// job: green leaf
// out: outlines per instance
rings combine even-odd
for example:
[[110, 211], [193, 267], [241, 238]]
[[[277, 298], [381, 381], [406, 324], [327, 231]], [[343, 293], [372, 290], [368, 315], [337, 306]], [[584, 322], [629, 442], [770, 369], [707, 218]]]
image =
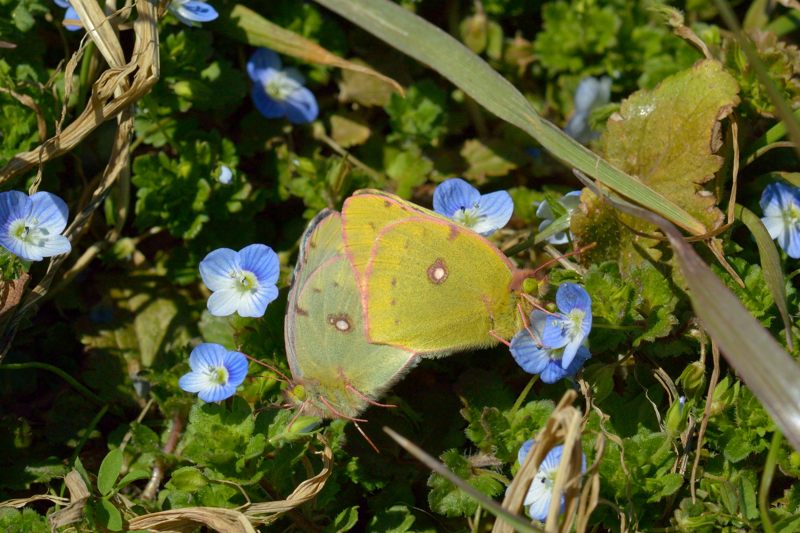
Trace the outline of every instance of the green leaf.
[[94, 510], [96, 518], [99, 524], [112, 531], [121, 531], [123, 528], [123, 520], [120, 512], [111, 502], [104, 498], [97, 500]]
[[722, 164], [722, 158], [714, 154], [721, 145], [717, 122], [726, 117], [739, 102], [737, 83], [718, 61], [703, 60], [690, 69], [667, 78], [654, 91], [638, 91], [623, 102], [618, 114], [611, 117], [601, 140], [602, 149], [609, 162], [631, 175], [635, 175], [644, 183], [674, 202], [703, 223], [708, 230], [716, 229], [722, 222], [722, 213], [714, 207], [716, 202], [714, 197], [700, 188], [702, 184], [712, 179]]
[[174, 470], [169, 481], [170, 486], [182, 491], [189, 492], [194, 492], [208, 485], [208, 481], [204, 475], [197, 468], [191, 467], [184, 467]]
[[524, 162], [523, 155], [506, 142], [494, 139], [485, 142], [475, 139], [465, 141], [460, 153], [469, 165], [463, 175], [468, 179], [479, 182], [489, 176], [504, 176]]
[[386, 147], [384, 157], [387, 175], [395, 181], [395, 192], [399, 197], [410, 198], [413, 188], [424, 183], [433, 170], [433, 162], [424, 155], [416, 145], [411, 145], [405, 150], [398, 150], [391, 147]]
[[116, 448], [109, 452], [102, 461], [98, 472], [97, 485], [98, 490], [103, 496], [107, 496], [113, 489], [116, 481], [120, 473], [123, 464], [124, 456], [122, 449]]
[[390, 122], [393, 132], [389, 137], [389, 141], [407, 141], [427, 145], [436, 144], [439, 138], [445, 131], [446, 93], [431, 80], [421, 80], [408, 88], [405, 97], [396, 94], [392, 95], [388, 104], [385, 109], [390, 118]]
[[413, 527], [416, 518], [409, 507], [405, 505], [394, 505], [382, 510], [372, 517], [369, 524], [369, 531], [377, 531], [389, 533], [403, 533], [417, 530]]
[[325, 530], [331, 533], [345, 532], [351, 530], [357, 523], [359, 514], [358, 512], [359, 506], [351, 506], [339, 512], [333, 522]]
[[[477, 508], [478, 503], [447, 480], [436, 473], [432, 473], [428, 480], [428, 486], [432, 488], [427, 499], [432, 510], [449, 517], [462, 516], [471, 516]], [[464, 458], [457, 450], [449, 450], [440, 457], [447, 468], [478, 490], [490, 497], [499, 495], [504, 487], [495, 477], [472, 467], [468, 459]]]
[[132, 469], [118, 482], [116, 486], [118, 491], [122, 489], [131, 483], [138, 480], [147, 479], [151, 476], [151, 472], [147, 470], [139, 469]]

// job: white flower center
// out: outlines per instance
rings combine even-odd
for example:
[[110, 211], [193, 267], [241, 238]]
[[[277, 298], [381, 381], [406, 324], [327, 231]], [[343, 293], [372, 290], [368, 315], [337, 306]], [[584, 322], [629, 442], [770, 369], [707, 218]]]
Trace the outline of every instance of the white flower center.
[[453, 219], [462, 224], [470, 228], [475, 226], [483, 217], [483, 216], [479, 214], [479, 205], [475, 204], [470, 208], [462, 207], [453, 214]]
[[791, 204], [791, 205], [783, 214], [784, 221], [787, 226], [792, 225], [796, 225], [800, 224], [800, 206], [794, 203]]
[[580, 335], [582, 331], [582, 324], [585, 316], [585, 312], [579, 309], [572, 309], [567, 315], [567, 321], [568, 335], [572, 338]]
[[292, 78], [286, 73], [282, 71], [276, 71], [266, 82], [264, 85], [264, 89], [270, 97], [278, 101], [284, 101], [295, 92], [301, 88], [301, 84], [296, 80]]
[[236, 271], [231, 271], [230, 276], [233, 280], [234, 286], [240, 293], [255, 293], [259, 287], [259, 283], [255, 274], [249, 271], [241, 270]]
[[35, 218], [29, 218], [27, 219], [19, 219], [13, 222], [10, 226], [10, 235], [23, 242], [35, 246], [44, 247], [48, 233], [46, 229], [39, 227], [39, 221]]
[[210, 382], [216, 385], [224, 385], [228, 382], [229, 374], [227, 370], [224, 366], [218, 367], [209, 367], [204, 371], [209, 381]]

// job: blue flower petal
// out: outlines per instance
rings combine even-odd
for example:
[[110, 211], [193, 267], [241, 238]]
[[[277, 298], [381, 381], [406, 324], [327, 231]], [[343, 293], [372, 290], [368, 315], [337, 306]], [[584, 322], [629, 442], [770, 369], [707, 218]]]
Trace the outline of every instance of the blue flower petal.
[[565, 324], [566, 319], [562, 314], [548, 315], [548, 317], [542, 332], [541, 339], [543, 345], [549, 348], [560, 348], [569, 343], [568, 329]]
[[225, 357], [225, 366], [229, 374], [228, 383], [236, 387], [244, 382], [248, 372], [248, 360], [242, 353], [235, 351], [228, 351]]
[[232, 170], [226, 165], [221, 165], [218, 177], [217, 178], [220, 183], [224, 185], [230, 184], [232, 180], [233, 174]]
[[265, 48], [259, 48], [252, 54], [247, 62], [247, 71], [250, 78], [255, 82], [263, 82], [268, 69], [277, 70], [281, 69], [281, 61], [279, 55], [271, 49]]
[[54, 0], [54, 3], [58, 6], [65, 9], [69, 8], [71, 4], [68, 0]]
[[567, 193], [558, 200], [560, 204], [564, 206], [569, 213], [575, 210], [580, 204], [581, 190], [575, 190]]
[[314, 121], [318, 114], [318, 105], [314, 94], [308, 89], [304, 87], [300, 87], [290, 95], [284, 102], [286, 118], [293, 124], [306, 124]]
[[540, 378], [543, 383], [552, 384], [568, 376], [568, 374], [566, 370], [562, 368], [561, 360], [550, 360], [548, 364], [540, 374]]
[[278, 280], [280, 269], [279, 259], [276, 253], [268, 246], [259, 243], [246, 246], [238, 252], [240, 260], [240, 265], [243, 270], [249, 271], [256, 275], [260, 284], [275, 284]]
[[38, 226], [46, 229], [50, 232], [60, 234], [66, 226], [68, 217], [68, 208], [65, 202], [57, 196], [48, 192], [37, 192], [31, 197], [31, 215], [38, 220]]
[[545, 369], [551, 360], [549, 350], [539, 347], [524, 328], [514, 336], [511, 341], [510, 350], [517, 364], [525, 371], [531, 374], [539, 374]]
[[226, 248], [222, 248], [213, 251], [206, 255], [199, 265], [199, 270], [204, 283], [212, 291], [216, 291], [231, 288], [231, 273], [241, 270], [241, 263], [239, 253], [233, 250]]
[[529, 452], [535, 443], [535, 439], [528, 439], [521, 445], [518, 451], [518, 462], [521, 466], [523, 464]]
[[208, 403], [219, 402], [230, 397], [235, 393], [236, 387], [229, 384], [223, 385], [214, 384], [214, 385], [198, 392], [198, 397]]
[[76, 10], [70, 5], [65, 12], [63, 21], [64, 23], [64, 27], [69, 31], [77, 31], [83, 29], [81, 25], [71, 24], [65, 23], [68, 21], [79, 21], [80, 19], [78, 14]]
[[785, 232], [786, 238], [783, 247], [789, 257], [796, 259], [800, 258], [800, 226], [796, 226]]
[[257, 83], [252, 88], [251, 93], [251, 97], [258, 111], [266, 118], [279, 118], [286, 115], [286, 107], [285, 102], [280, 102], [269, 97], [266, 93], [264, 87]]
[[239, 311], [242, 306], [243, 296], [242, 292], [235, 288], [228, 288], [214, 291], [209, 298], [207, 302], [207, 308], [212, 315], [221, 317], [228, 316]]
[[478, 213], [481, 218], [478, 223], [474, 225], [472, 229], [478, 233], [486, 236], [503, 227], [507, 224], [513, 214], [514, 204], [512, 199], [509, 193], [505, 191], [497, 191], [480, 196]]
[[[555, 245], [559, 245], [568, 243], [569, 241], [568, 233], [566, 231], [562, 231], [553, 234], [545, 240], [551, 244]], [[538, 232], [540, 233], [554, 222], [553, 220], [543, 220], [538, 227]]]
[[196, 0], [190, 0], [181, 2], [174, 8], [180, 16], [181, 20], [185, 19], [189, 21], [201, 23], [212, 21], [218, 18], [218, 13], [213, 7], [205, 2]]
[[444, 216], [451, 217], [459, 210], [472, 208], [480, 202], [481, 198], [480, 192], [467, 182], [459, 178], [453, 178], [444, 181], [435, 188], [433, 196], [433, 201], [434, 211]]
[[591, 313], [591, 298], [586, 290], [579, 285], [571, 282], [565, 282], [560, 285], [557, 291], [556, 298], [556, 303], [559, 309], [563, 313], [568, 313], [574, 309], [578, 309], [587, 313]]
[[201, 343], [193, 349], [190, 355], [189, 362], [190, 368], [194, 371], [205, 371], [211, 368], [223, 366], [225, 358], [228, 351], [221, 345], [213, 343]]
[[209, 380], [207, 375], [197, 372], [189, 372], [181, 377], [178, 382], [180, 388], [186, 392], [197, 393], [208, 388], [212, 385]]

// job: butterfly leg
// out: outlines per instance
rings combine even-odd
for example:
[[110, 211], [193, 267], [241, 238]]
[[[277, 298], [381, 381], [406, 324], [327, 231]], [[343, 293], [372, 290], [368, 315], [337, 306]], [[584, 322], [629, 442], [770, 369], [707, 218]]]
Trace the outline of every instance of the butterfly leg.
[[266, 368], [270, 370], [278, 376], [279, 376], [278, 380], [288, 384], [292, 381], [286, 376], [286, 375], [275, 367], [269, 364], [259, 360], [242, 352], [240, 352], [249, 360]]
[[383, 404], [373, 400], [359, 391], [354, 387], [348, 383], [345, 386], [348, 390], [366, 402], [370, 404], [378, 407], [389, 408], [396, 408], [399, 406], [392, 404]]
[[319, 399], [333, 414], [340, 418], [355, 422], [367, 422], [366, 419], [355, 418], [345, 415], [334, 408], [332, 404], [324, 397], [320, 395]]
[[354, 426], [355, 426], [357, 430], [366, 441], [372, 448], [375, 452], [379, 454], [381, 452], [373, 442], [366, 434], [362, 429], [358, 423], [354, 421]]
[[519, 313], [523, 323], [524, 328], [537, 345], [538, 347], [542, 348], [542, 343], [539, 337], [534, 332], [530, 327], [530, 323], [527, 316], [522, 308], [521, 303], [517, 302], [517, 309]]
[[494, 330], [489, 330], [489, 335], [500, 342], [508, 347], [510, 347], [510, 343], [505, 339], [498, 335], [497, 334]]

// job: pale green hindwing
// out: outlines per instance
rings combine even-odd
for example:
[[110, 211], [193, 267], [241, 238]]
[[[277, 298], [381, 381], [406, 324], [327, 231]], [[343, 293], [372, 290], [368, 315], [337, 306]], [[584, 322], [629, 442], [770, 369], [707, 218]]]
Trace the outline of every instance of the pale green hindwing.
[[330, 418], [341, 417], [354, 418], [368, 406], [368, 399], [376, 400], [412, 366], [416, 360], [414, 352], [395, 347], [368, 343], [365, 335], [360, 295], [349, 260], [343, 251], [340, 214], [326, 209], [310, 223], [302, 242], [292, 288], [289, 295], [285, 323], [286, 350], [295, 385], [302, 385], [307, 400], [304, 412]]

